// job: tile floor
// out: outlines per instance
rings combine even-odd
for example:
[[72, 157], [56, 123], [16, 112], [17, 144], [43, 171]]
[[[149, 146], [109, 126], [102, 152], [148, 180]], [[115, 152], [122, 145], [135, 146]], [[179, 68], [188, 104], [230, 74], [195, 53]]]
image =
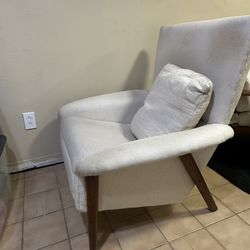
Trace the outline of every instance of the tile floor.
[[[207, 167], [204, 173], [206, 179], [218, 206], [219, 210], [213, 213], [208, 211], [196, 188], [191, 193], [184, 203], [180, 204], [156, 207], [131, 209], [102, 212], [99, 216], [99, 222], [98, 242], [101, 250], [149, 250], [153, 249], [158, 250], [182, 249], [209, 250], [225, 249], [246, 250], [250, 249], [250, 196], [237, 188]], [[63, 164], [17, 174], [10, 176], [13, 188], [11, 206], [6, 227], [1, 237], [0, 250], [83, 250], [88, 249], [88, 239], [86, 223], [86, 218], [76, 211], [73, 205]]]

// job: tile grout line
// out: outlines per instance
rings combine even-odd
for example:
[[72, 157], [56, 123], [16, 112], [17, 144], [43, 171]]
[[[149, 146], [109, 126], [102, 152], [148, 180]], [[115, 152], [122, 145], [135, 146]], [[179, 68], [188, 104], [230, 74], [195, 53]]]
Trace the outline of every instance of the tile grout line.
[[64, 162], [59, 162], [61, 163], [50, 164], [52, 165], [47, 165], [39, 167], [35, 167], [27, 169], [21, 170], [11, 173], [9, 173], [10, 176], [14, 176], [15, 174], [19, 175], [17, 174], [21, 174], [25, 175], [25, 173], [31, 172], [36, 170], [45, 169], [59, 165], [64, 165]]
[[[35, 174], [30, 176], [26, 176], [24, 172], [23, 180], [24, 179], [25, 180], [36, 177], [40, 175], [44, 175], [52, 172], [55, 172], [54, 167], [51, 166], [50, 168], [52, 169], [49, 169], [45, 172]], [[32, 172], [31, 170], [30, 172]]]
[[[65, 240], [65, 239], [51, 244], [49, 244], [49, 245], [37, 248], [34, 250], [40, 250], [46, 248], [50, 246], [57, 245], [55, 244], [61, 243], [65, 241], [67, 241], [67, 239]], [[70, 244], [69, 243], [69, 245], [70, 245]]]
[[191, 216], [194, 216], [200, 223], [205, 228], [209, 226], [217, 223], [227, 219], [236, 215], [232, 210], [223, 203], [216, 197], [216, 199], [218, 199], [222, 204], [223, 205], [227, 208], [229, 209], [229, 211], [233, 213], [233, 215], [229, 215], [226, 217], [220, 219], [214, 222], [212, 222], [207, 225], [204, 225], [202, 224], [203, 223], [198, 220], [200, 219], [196, 218], [196, 217], [188, 207], [183, 203], [183, 204], [188, 211], [193, 215]]
[[[172, 249], [173, 249], [172, 244], [171, 246], [170, 242], [163, 233], [155, 222], [153, 218], [147, 209], [145, 208], [146, 213], [149, 217], [154, 225], [159, 231], [163, 237], [169, 245], [171, 248]], [[160, 247], [159, 245], [158, 247]]]
[[250, 207], [248, 208], [241, 210], [243, 211], [237, 212], [235, 213], [237, 214], [241, 214], [239, 213], [246, 212], [248, 209], [250, 212]]
[[[236, 216], [243, 221], [249, 226], [250, 226], [246, 221], [241, 218], [238, 214], [247, 210], [250, 209], [250, 208], [247, 208], [239, 212], [236, 212], [221, 200], [218, 196], [211, 192], [212, 195], [217, 199], [227, 208], [234, 214], [227, 217], [215, 222], [208, 225], [204, 227], [206, 229], [210, 226], [223, 221], [228, 219], [234, 216]], [[229, 183], [226, 184], [218, 187], [219, 188], [228, 184], [231, 184]]]
[[56, 178], [56, 182], [58, 189], [60, 199], [61, 203], [63, 216], [64, 220], [65, 228], [66, 228], [67, 238], [69, 245], [70, 250], [72, 250], [72, 248], [70, 238], [68, 227], [66, 221], [65, 211], [63, 207], [62, 197], [61, 195], [60, 188], [58, 184], [58, 180], [57, 176], [55, 172], [56, 172], [55, 167], [53, 170], [55, 174]]
[[236, 214], [236, 218], [237, 217], [242, 221], [249, 226], [250, 226], [250, 224], [242, 218], [238, 215], [240, 214]]
[[21, 248], [23, 250], [24, 248], [24, 213], [25, 199], [25, 178], [23, 181], [24, 194], [23, 192], [23, 209], [22, 214], [23, 212], [22, 225], [22, 242], [21, 245], [22, 243]]
[[211, 193], [213, 192], [211, 191], [225, 186], [230, 184], [234, 185], [228, 181], [229, 182], [216, 186], [213, 187], [213, 186], [210, 188], [209, 189]]
[[63, 210], [64, 209], [59, 209], [57, 210], [43, 214], [40, 215], [35, 217], [24, 220], [23, 221], [25, 222], [30, 221], [34, 219], [41, 218], [41, 217], [49, 215]]
[[54, 187], [46, 190], [33, 193], [26, 195], [24, 195], [24, 197], [28, 197], [32, 195], [36, 195], [44, 192], [48, 192], [56, 189], [59, 189], [58, 185], [57, 187]]
[[121, 244], [117, 236], [114, 228], [112, 224], [106, 211], [104, 211], [105, 217], [107, 220], [113, 234], [116, 240], [117, 241], [119, 246], [121, 250], [123, 249]]
[[[156, 250], [162, 247], [168, 245], [166, 244], [162, 244], [162, 245], [155, 247], [151, 249], [148, 250]], [[169, 242], [168, 246], [173, 250], [172, 246], [171, 246]]]
[[[217, 242], [226, 250], [227, 250], [217, 238], [208, 230], [208, 227], [214, 225], [223, 221], [231, 218], [235, 216], [237, 217], [237, 214], [234, 214], [230, 216], [214, 223], [210, 224], [205, 227], [205, 229], [212, 237], [213, 238], [217, 241], [215, 242]], [[240, 219], [242, 220], [241, 217]]]
[[113, 228], [108, 216], [106, 211], [104, 211], [104, 215], [108, 223], [109, 228], [111, 229], [111, 233], [113, 233], [114, 237], [118, 244], [121, 250], [122, 250], [122, 247], [120, 242], [117, 236], [116, 235], [115, 230]]
[[[198, 220], [184, 204], [185, 203], [179, 203], [181, 204], [186, 208], [189, 214], [197, 220], [199, 224], [201, 224], [202, 228], [196, 230], [182, 236], [171, 241], [170, 240], [169, 242], [160, 229], [155, 223], [152, 217], [147, 209], [145, 207], [144, 209], [147, 215], [148, 215], [155, 226], [161, 233], [166, 240], [166, 241], [173, 250], [173, 248], [171, 244], [171, 242], [182, 238], [201, 230], [205, 229], [214, 240], [225, 249], [225, 248], [210, 232], [207, 228], [208, 227], [217, 223], [218, 223], [235, 216], [239, 218], [242, 222], [243, 220], [249, 227], [249, 224], [243, 219], [239, 216], [239, 214], [250, 209], [250, 208], [247, 208], [239, 212], [235, 212], [223, 202], [215, 195], [213, 193], [213, 196], [217, 198], [223, 205], [229, 209], [233, 214], [227, 217], [205, 226]], [[22, 224], [22, 244], [21, 249], [23, 250], [24, 246], [24, 223], [26, 220], [24, 220], [24, 209], [25, 197], [26, 197], [48, 191], [57, 189], [59, 193], [62, 209], [61, 209], [39, 216], [29, 219], [27, 221], [43, 216], [49, 214], [63, 210], [64, 221], [65, 226], [66, 228], [67, 236], [67, 240], [69, 244], [70, 249], [72, 250], [67, 224], [66, 221], [65, 212], [64, 210], [67, 209], [63, 207], [62, 198], [58, 181], [58, 176], [57, 178], [55, 167], [52, 171], [54, 172], [56, 179], [56, 184], [57, 188], [53, 188], [48, 190], [42, 191], [36, 193], [30, 194], [26, 196], [25, 187], [25, 178], [23, 179], [24, 181], [24, 193], [23, 197], [19, 197], [12, 200], [23, 198], [23, 210], [22, 208], [23, 217], [21, 222]], [[112, 226], [106, 213], [105, 212], [105, 216], [108, 221], [111, 231], [113, 234], [121, 249], [122, 249], [121, 245], [118, 238], [117, 238]], [[229, 184], [231, 183], [226, 183], [224, 184], [210, 189], [213, 190], [223, 187], [224, 186]], [[160, 247], [165, 245], [167, 244], [163, 244], [158, 246], [151, 249], [151, 250], [155, 249], [156, 250]], [[49, 246], [65, 241], [66, 240], [63, 240], [58, 242], [48, 245]], [[77, 237], [80, 235], [86, 234], [87, 233], [82, 233], [73, 237], [71, 238]], [[135, 215], [128, 218], [129, 219], [137, 216], [139, 215]], [[20, 222], [18, 222], [11, 224], [11, 225], [19, 223]], [[199, 195], [199, 193], [192, 196]], [[41, 175], [42, 174], [39, 174], [35, 176]], [[31, 176], [30, 178], [35, 177]], [[64, 186], [60, 187], [63, 188]], [[75, 206], [70, 206], [73, 207]]]
[[201, 228], [205, 228], [205, 226], [194, 216], [184, 203], [183, 201], [182, 203], [180, 203], [183, 207], [184, 205], [184, 207], [191, 216], [203, 227]]
[[206, 228], [204, 228], [209, 235], [221, 246], [224, 250], [227, 250], [219, 240], [205, 227]]
[[[26, 197], [25, 192], [25, 177], [24, 179], [24, 192], [23, 203], [25, 199], [25, 198], [31, 195], [35, 195], [41, 193], [47, 192], [52, 190], [56, 190], [58, 191], [61, 204], [61, 208], [55, 211], [43, 214], [39, 216], [34, 217], [26, 220], [24, 220], [24, 204], [23, 207], [23, 216], [22, 229], [23, 231], [24, 223], [24, 222], [29, 221], [54, 213], [61, 211], [62, 211], [64, 219], [65, 226], [67, 235], [67, 239], [62, 240], [42, 247], [40, 247], [36, 250], [42, 249], [49, 246], [57, 244], [66, 240], [67, 241], [68, 241], [70, 248], [70, 250], [72, 250], [69, 240], [69, 236], [67, 227], [65, 219], [64, 210], [62, 205], [62, 201], [60, 192], [59, 187], [57, 181], [57, 177], [56, 180], [56, 188], [53, 188], [48, 190], [42, 191], [28, 195]], [[22, 243], [22, 250], [24, 250], [23, 247], [24, 247]], [[35, 176], [32, 176], [28, 178], [32, 178]], [[54, 169], [51, 171], [54, 172]], [[36, 175], [37, 176], [40, 174]], [[56, 175], [55, 176], [56, 178]]]
[[[226, 204], [216, 195], [212, 193], [213, 196], [217, 199], [226, 207], [235, 215], [237, 214], [235, 211]], [[230, 215], [230, 217], [231, 217], [231, 216]]]

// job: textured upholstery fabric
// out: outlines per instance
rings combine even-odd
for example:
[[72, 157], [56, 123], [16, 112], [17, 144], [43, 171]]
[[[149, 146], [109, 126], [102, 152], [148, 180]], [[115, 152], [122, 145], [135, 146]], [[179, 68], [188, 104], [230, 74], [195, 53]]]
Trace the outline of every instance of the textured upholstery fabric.
[[[136, 112], [144, 103], [147, 92], [139, 91], [128, 91], [84, 99], [64, 106], [60, 111], [60, 132], [62, 151], [72, 194], [77, 208], [81, 211], [86, 211], [86, 200], [84, 182], [84, 176], [99, 174], [99, 210], [166, 204], [183, 201], [194, 185], [187, 174], [178, 156], [187, 153], [192, 153], [199, 168], [203, 169], [213, 153], [217, 145], [233, 135], [232, 129], [228, 125], [218, 124], [212, 124], [188, 130], [139, 140], [135, 140], [128, 129], [129, 123]], [[173, 63], [182, 67], [190, 69], [208, 76], [212, 80], [214, 87], [214, 96], [204, 118], [204, 123], [227, 123], [240, 97], [248, 68], [250, 17], [240, 17], [227, 19], [185, 24], [161, 29], [156, 61], [156, 76], [166, 63]], [[80, 130], [81, 124], [86, 122], [84, 131]]]
[[[154, 162], [153, 164], [149, 162], [145, 164], [128, 168], [119, 169], [115, 171], [109, 171], [104, 173], [99, 176], [99, 189], [101, 193], [99, 197], [99, 210], [126, 208], [130, 207], [151, 206], [161, 205], [181, 202], [185, 199], [192, 189], [194, 185], [178, 157], [174, 157]], [[193, 152], [193, 156], [201, 171], [205, 168], [216, 147], [216, 145], [205, 149]]]
[[130, 131], [129, 125], [125, 124], [110, 122], [86, 119], [81, 117], [69, 116], [61, 120], [61, 146], [64, 157], [67, 175], [68, 176], [70, 189], [74, 199], [77, 208], [82, 211], [86, 211], [86, 197], [84, 183], [84, 179], [78, 177], [75, 173], [75, 165], [81, 158], [95, 153], [135, 139]]
[[64, 105], [60, 110], [60, 119], [69, 116], [76, 116], [83, 117], [87, 119], [91, 119], [105, 121], [111, 121], [116, 122], [129, 123], [139, 108], [143, 105], [145, 98], [148, 92], [144, 90], [132, 90], [128, 91], [124, 91], [103, 95], [96, 96], [83, 99]]
[[213, 82], [214, 92], [208, 108], [203, 117], [204, 123], [229, 123], [240, 97], [249, 67], [249, 62], [250, 48], [249, 44], [250, 38], [250, 16], [244, 16], [238, 17], [218, 19], [198, 22], [194, 22], [161, 28], [156, 58], [155, 76], [157, 76], [161, 69], [168, 63], [176, 64], [181, 67], [190, 69], [205, 75]]
[[[143, 165], [143, 172], [140, 167], [135, 167], [119, 169], [115, 171], [109, 171], [99, 175], [99, 211], [104, 210], [132, 207], [138, 207], [147, 204], [151, 206], [160, 205], [179, 202], [183, 201], [194, 185], [193, 184], [182, 165], [178, 157], [174, 157], [166, 160], [158, 161], [153, 164], [148, 163]], [[86, 198], [84, 178], [75, 174], [72, 170], [73, 168], [64, 145], [63, 139], [61, 139], [62, 149], [71, 192], [73, 196], [76, 208], [82, 212], [86, 212]], [[200, 169], [203, 170], [215, 150], [216, 146], [212, 146], [192, 153]]]
[[88, 157], [84, 157], [78, 162], [73, 160], [76, 165], [76, 172], [82, 176], [97, 175], [104, 172], [132, 166], [145, 163], [178, 156], [208, 147], [220, 144], [233, 136], [233, 131], [230, 126], [221, 124], [211, 124], [189, 130], [188, 130], [142, 139], [124, 143], [112, 148], [98, 152]]
[[138, 139], [170, 133], [192, 128], [196, 126], [208, 106], [212, 92], [212, 82], [207, 77], [193, 71], [187, 69], [183, 69], [177, 66], [170, 64], [166, 64], [154, 81], [152, 88], [145, 100], [144, 105], [137, 112], [131, 122], [131, 131]]
[[130, 141], [135, 140], [134, 136], [130, 132], [129, 124], [125, 124], [112, 122], [92, 120], [79, 117], [72, 116], [66, 118], [61, 121], [61, 135], [64, 141], [67, 150], [71, 158], [71, 163], [74, 171], [75, 164], [76, 166], [82, 158], [84, 159], [89, 156], [97, 152], [102, 151], [127, 142]]

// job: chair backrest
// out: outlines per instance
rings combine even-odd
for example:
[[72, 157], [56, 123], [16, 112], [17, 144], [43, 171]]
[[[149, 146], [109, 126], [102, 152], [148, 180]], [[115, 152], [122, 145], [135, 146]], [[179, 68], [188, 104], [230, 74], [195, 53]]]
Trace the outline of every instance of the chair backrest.
[[184, 68], [190, 69], [205, 75], [212, 80], [214, 87], [214, 92], [209, 106], [202, 119], [206, 123], [229, 123], [241, 94], [250, 64], [250, 16], [244, 16], [240, 17], [235, 17], [188, 23], [161, 28], [160, 33], [156, 57], [155, 74], [156, 77], [166, 63], [172, 63]]

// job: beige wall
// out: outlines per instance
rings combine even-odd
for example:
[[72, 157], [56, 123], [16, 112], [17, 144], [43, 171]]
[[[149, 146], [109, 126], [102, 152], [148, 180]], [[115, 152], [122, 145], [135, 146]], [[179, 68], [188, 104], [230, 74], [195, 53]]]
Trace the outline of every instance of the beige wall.
[[[56, 158], [59, 151], [57, 113], [59, 108], [64, 104], [76, 99], [108, 92], [137, 88], [142, 88], [151, 84], [155, 50], [159, 27], [165, 24], [172, 24], [186, 21], [208, 19], [226, 16], [250, 14], [250, 0], [126, 0], [0, 0], [0, 128], [8, 136], [8, 155], [11, 163], [22, 162], [29, 163], [28, 159], [41, 161], [52, 158]], [[24, 130], [21, 113], [26, 111], [35, 111], [38, 126], [36, 130]]]

